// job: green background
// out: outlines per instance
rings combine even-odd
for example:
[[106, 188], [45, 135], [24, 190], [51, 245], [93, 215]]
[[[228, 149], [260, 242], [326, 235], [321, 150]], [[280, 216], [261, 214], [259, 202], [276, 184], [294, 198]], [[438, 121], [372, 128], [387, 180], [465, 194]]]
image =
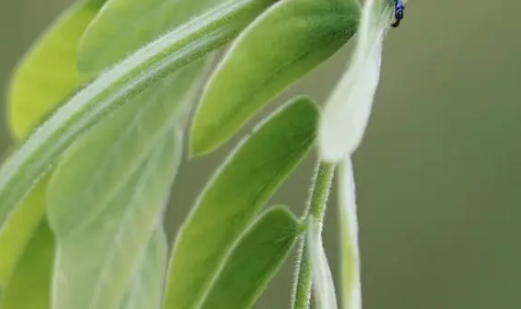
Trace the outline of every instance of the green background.
[[[460, 309], [521, 308], [521, 220], [521, 129], [521, 18], [521, 2], [517, 0], [414, 0], [409, 2], [404, 22], [400, 28], [390, 31], [384, 50], [382, 81], [376, 99], [375, 108], [365, 140], [355, 159], [360, 213], [364, 300], [366, 309]], [[17, 60], [42, 30], [70, 2], [62, 0], [1, 0], [0, 5], [0, 85], [4, 86]], [[171, 236], [193, 202], [196, 195], [216, 165], [229, 150], [224, 149], [208, 157], [184, 164], [174, 190], [174, 201], [167, 218]], [[293, 94], [305, 92], [320, 100], [326, 96], [344, 66], [348, 53], [346, 49], [291, 90]], [[273, 199], [273, 203], [286, 203], [299, 212], [305, 200], [313, 162], [311, 157]], [[287, 308], [289, 303], [292, 263], [290, 262], [264, 295], [258, 308]], [[326, 221], [326, 245], [335, 274], [337, 268], [336, 205], [333, 197]], [[10, 144], [5, 127], [5, 108], [1, 108], [0, 121], [0, 156]]]

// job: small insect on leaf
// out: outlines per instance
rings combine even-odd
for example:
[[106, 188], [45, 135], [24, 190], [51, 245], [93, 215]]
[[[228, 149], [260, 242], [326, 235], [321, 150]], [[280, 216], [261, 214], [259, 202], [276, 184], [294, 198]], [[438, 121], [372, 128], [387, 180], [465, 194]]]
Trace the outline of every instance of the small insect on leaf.
[[393, 0], [394, 4], [394, 17], [395, 21], [390, 25], [395, 28], [399, 26], [401, 21], [404, 17], [404, 13], [405, 7], [404, 2], [401, 0]]

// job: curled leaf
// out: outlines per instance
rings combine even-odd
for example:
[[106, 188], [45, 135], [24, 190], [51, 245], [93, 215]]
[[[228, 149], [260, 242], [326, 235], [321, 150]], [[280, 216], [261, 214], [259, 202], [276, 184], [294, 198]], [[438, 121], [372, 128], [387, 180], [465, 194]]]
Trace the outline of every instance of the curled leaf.
[[344, 309], [362, 309], [361, 281], [360, 278], [360, 258], [358, 238], [358, 226], [355, 185], [352, 162], [349, 157], [341, 165], [339, 169], [339, 194], [340, 222], [341, 256], [343, 295]]
[[389, 26], [390, 14], [390, 1], [382, 0], [366, 0], [362, 13], [355, 50], [348, 68], [329, 98], [322, 117], [319, 136], [320, 153], [323, 160], [337, 162], [342, 160], [356, 150], [363, 137], [369, 118], [375, 93], [379, 82], [380, 72], [382, 43], [386, 32]]
[[313, 276], [313, 282], [316, 302], [319, 309], [338, 309], [334, 284], [332, 276], [322, 242], [321, 235], [321, 223], [315, 221], [311, 217], [308, 221], [308, 231], [307, 238]]

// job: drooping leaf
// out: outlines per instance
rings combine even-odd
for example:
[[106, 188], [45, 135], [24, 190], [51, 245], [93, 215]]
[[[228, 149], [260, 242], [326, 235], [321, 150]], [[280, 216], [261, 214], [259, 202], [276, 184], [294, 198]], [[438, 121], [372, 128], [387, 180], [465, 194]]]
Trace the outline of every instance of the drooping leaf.
[[35, 188], [11, 216], [5, 225], [0, 230], [0, 290], [4, 287], [17, 262], [23, 253], [27, 244], [41, 221], [45, 211], [45, 192], [48, 181], [44, 178]]
[[9, 215], [29, 193], [40, 178], [48, 172], [59, 156], [75, 139], [93, 125], [159, 80], [209, 52], [227, 43], [232, 39], [261, 12], [277, 0], [245, 0], [237, 2], [232, 1], [230, 5], [213, 9], [146, 46], [103, 74], [93, 82], [80, 91], [54, 113], [37, 129], [28, 138], [0, 167], [0, 227], [3, 226]]
[[59, 17], [55, 23], [45, 32], [28, 53], [21, 61], [12, 78], [8, 96], [10, 128], [16, 138], [20, 139], [26, 136], [38, 122], [76, 89], [80, 86], [83, 80], [76, 68], [76, 55], [79, 41], [83, 33], [106, 0], [88, 0], [75, 3]]
[[48, 196], [51, 225], [59, 235], [65, 235], [88, 224], [102, 213], [116, 195], [120, 193], [124, 184], [123, 179], [128, 179], [142, 164], [161, 140], [164, 139], [165, 132], [175, 123], [180, 127], [186, 122], [185, 117], [187, 107], [193, 102], [205, 69], [205, 63], [199, 61], [182, 69], [154, 85], [136, 97], [128, 104], [95, 127], [71, 146], [60, 161], [49, 185]]
[[173, 250], [168, 275], [164, 309], [193, 309], [204, 295], [217, 271], [233, 244], [251, 222], [274, 192], [304, 157], [312, 146], [315, 139], [316, 122], [319, 115], [317, 107], [308, 98], [297, 98], [286, 105], [260, 127], [249, 137], [245, 139], [216, 173], [199, 198], [193, 211], [181, 228]]
[[334, 284], [328, 262], [322, 242], [321, 229], [321, 223], [316, 222], [314, 219], [308, 219], [308, 230], [307, 237], [309, 252], [312, 268], [316, 305], [317, 309], [336, 309], [338, 308]]
[[223, 0], [109, 0], [103, 11], [98, 14], [93, 22], [88, 28], [81, 42], [78, 55], [79, 69], [86, 72], [98, 72], [116, 63], [137, 49], [170, 30], [219, 3], [224, 2]]
[[195, 116], [191, 131], [190, 141], [191, 153], [197, 155], [209, 152], [225, 142], [235, 133], [253, 116], [274, 97], [290, 85], [331, 56], [351, 38], [355, 32], [358, 20], [359, 8], [358, 2], [353, 0], [284, 0], [273, 6], [264, 13], [241, 34], [212, 77], [208, 85]]
[[55, 244], [54, 237], [46, 221], [42, 219], [40, 225], [35, 231], [17, 264], [14, 271], [10, 277], [6, 287], [2, 292], [0, 298], [0, 309], [50, 309], [51, 282], [53, 265]]
[[331, 94], [326, 105], [321, 122], [319, 144], [321, 157], [324, 161], [339, 162], [352, 154], [358, 147], [362, 140], [368, 123], [372, 108], [374, 96], [379, 82], [383, 40], [391, 20], [391, 1], [383, 0], [367, 0], [364, 4], [355, 49], [348, 68]]
[[130, 287], [125, 300], [120, 308], [123, 309], [160, 309], [163, 292], [164, 277], [166, 272], [168, 248], [167, 240], [162, 227], [158, 225], [149, 243], [141, 262], [140, 262], [132, 279]]
[[213, 284], [200, 309], [246, 309], [251, 308], [266, 286], [280, 268], [290, 252], [298, 236], [302, 231], [300, 224], [290, 212], [284, 208], [278, 207], [269, 210], [264, 214], [249, 228], [234, 247], [227, 259], [215, 282]]
[[342, 287], [342, 297], [345, 309], [362, 309], [362, 304], [360, 269], [360, 253], [358, 237], [358, 224], [356, 200], [356, 194], [353, 167], [351, 159], [347, 158], [340, 166], [339, 171], [339, 209], [341, 249]]
[[[141, 257], [147, 248], [150, 239], [161, 217], [168, 199], [171, 185], [180, 161], [181, 135], [179, 129], [174, 125], [172, 129], [167, 131], [164, 139], [159, 140], [154, 150], [147, 159], [129, 178], [105, 208], [103, 212], [88, 224], [65, 235], [57, 234], [57, 256], [53, 287], [53, 309], [119, 309], [131, 284], [132, 278]], [[48, 214], [54, 223], [61, 221], [54, 217], [54, 213], [51, 209]]]

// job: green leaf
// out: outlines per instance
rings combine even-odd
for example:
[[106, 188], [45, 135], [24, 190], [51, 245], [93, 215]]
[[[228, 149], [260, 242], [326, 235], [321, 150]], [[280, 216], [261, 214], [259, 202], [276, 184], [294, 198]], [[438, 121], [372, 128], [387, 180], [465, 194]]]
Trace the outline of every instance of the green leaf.
[[5, 225], [0, 230], [0, 290], [4, 287], [18, 260], [23, 253], [28, 242], [41, 221], [45, 211], [45, 191], [48, 181], [44, 178], [36, 187], [11, 216]]
[[15, 269], [10, 279], [6, 288], [1, 295], [0, 300], [0, 309], [46, 309], [50, 308], [51, 281], [55, 246], [54, 237], [46, 221], [42, 220], [40, 225], [33, 235]]
[[166, 271], [168, 249], [167, 240], [162, 227], [158, 225], [148, 245], [148, 247], [132, 279], [131, 285], [121, 309], [160, 309], [163, 291], [164, 276]]
[[10, 128], [16, 138], [24, 138], [42, 118], [46, 115], [75, 90], [83, 81], [76, 68], [76, 55], [79, 41], [83, 33], [106, 0], [89, 0], [76, 3], [63, 13], [41, 37], [21, 61], [12, 78], [8, 96]]
[[289, 211], [281, 207], [269, 210], [258, 219], [241, 238], [227, 258], [226, 262], [217, 279], [213, 284], [209, 293], [200, 309], [244, 309], [251, 308], [266, 286], [280, 268], [290, 252], [302, 228], [299, 223]]
[[219, 0], [109, 0], [104, 8], [89, 27], [82, 39], [78, 55], [79, 69], [86, 72], [98, 72], [116, 63], [132, 52], [166, 32], [177, 27], [191, 18], [202, 13], [209, 8], [224, 1]]
[[9, 215], [29, 193], [39, 179], [45, 175], [63, 152], [75, 139], [89, 128], [153, 84], [191, 62], [202, 57], [209, 52], [227, 43], [232, 39], [261, 12], [277, 0], [243, 0], [238, 2], [233, 1], [227, 6], [220, 6], [192, 20], [183, 26], [167, 34], [133, 54], [128, 58], [106, 72], [75, 95], [44, 122], [12, 155], [0, 168], [0, 228], [3, 226]]
[[284, 0], [273, 6], [262, 15], [241, 34], [212, 77], [196, 113], [191, 130], [190, 147], [191, 154], [198, 155], [210, 152], [225, 142], [274, 97], [290, 85], [331, 56], [351, 38], [356, 30], [359, 13], [358, 1], [351, 0]]
[[[154, 150], [148, 158], [126, 182], [102, 213], [87, 225], [67, 235], [57, 234], [58, 247], [53, 289], [53, 309], [119, 309], [131, 284], [132, 278], [141, 257], [145, 251], [165, 208], [173, 179], [180, 161], [181, 136], [179, 128], [175, 126], [165, 134], [165, 138], [158, 141]], [[53, 222], [58, 222], [50, 209], [49, 215]]]
[[342, 290], [343, 308], [348, 309], [362, 309], [362, 298], [360, 272], [360, 252], [358, 236], [358, 224], [355, 183], [354, 176], [353, 167], [351, 158], [347, 158], [340, 166], [339, 171], [339, 210], [341, 248]]
[[311, 217], [308, 221], [308, 232], [307, 234], [308, 246], [312, 268], [316, 304], [316, 308], [321, 309], [336, 309], [338, 308], [334, 284], [332, 276], [322, 242], [321, 229], [322, 231], [321, 223], [317, 222]]
[[204, 295], [217, 271], [234, 243], [255, 217], [271, 196], [309, 151], [315, 140], [319, 112], [315, 104], [307, 98], [297, 98], [286, 105], [255, 131], [251, 137], [245, 139], [216, 173], [199, 198], [197, 204], [189, 217], [182, 226], [174, 247], [170, 263], [164, 309], [193, 309]]
[[372, 0], [366, 0], [362, 11], [356, 44], [348, 67], [332, 92], [325, 105], [320, 130], [319, 143], [320, 157], [323, 161], [337, 163], [354, 153], [362, 141], [371, 114], [374, 98], [380, 79], [383, 40], [390, 26], [391, 15], [394, 10], [390, 1]]
[[[127, 179], [141, 166], [143, 162], [164, 138], [165, 130], [169, 130], [174, 123], [179, 127], [184, 126], [187, 107], [193, 102], [205, 69], [205, 62], [199, 61], [182, 69], [149, 88], [107, 119], [99, 124], [78, 140], [65, 152], [56, 169], [49, 185], [48, 196], [51, 225], [58, 234], [64, 236], [89, 224], [103, 212], [113, 198], [120, 193], [125, 184], [122, 180]], [[172, 85], [176, 86], [173, 90]]]

